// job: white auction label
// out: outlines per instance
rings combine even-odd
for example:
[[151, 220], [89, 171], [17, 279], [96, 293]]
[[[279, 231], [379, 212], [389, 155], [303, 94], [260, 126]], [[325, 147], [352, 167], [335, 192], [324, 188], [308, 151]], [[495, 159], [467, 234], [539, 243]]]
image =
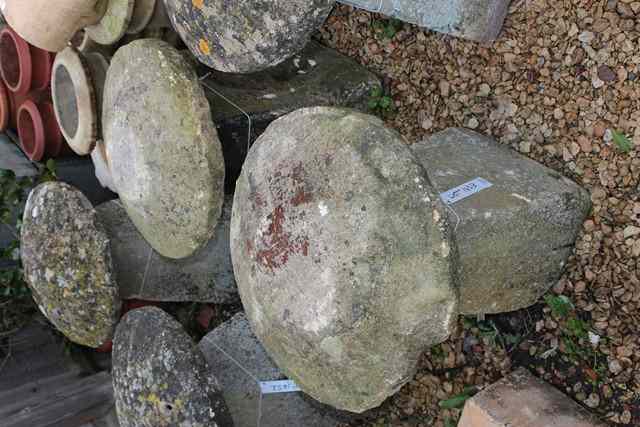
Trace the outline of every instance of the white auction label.
[[262, 395], [263, 394], [286, 393], [291, 392], [297, 392], [301, 390], [294, 381], [290, 380], [277, 380], [275, 381], [262, 381], [259, 383]]
[[475, 178], [475, 179], [440, 194], [440, 196], [445, 204], [450, 205], [455, 203], [481, 191], [492, 186], [492, 184], [484, 179], [480, 178]]

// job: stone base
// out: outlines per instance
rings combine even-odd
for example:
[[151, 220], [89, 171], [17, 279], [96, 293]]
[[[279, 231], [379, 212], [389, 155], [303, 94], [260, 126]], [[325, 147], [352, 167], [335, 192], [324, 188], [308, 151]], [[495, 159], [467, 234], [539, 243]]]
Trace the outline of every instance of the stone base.
[[[198, 70], [199, 76], [209, 72], [209, 77], [203, 80], [204, 87], [223, 148], [226, 166], [225, 192], [232, 193], [246, 155], [248, 146], [256, 140], [273, 120], [300, 108], [314, 106], [337, 106], [355, 108], [366, 112], [368, 100], [372, 89], [380, 86], [380, 79], [348, 57], [312, 41], [301, 53], [279, 65], [258, 73], [248, 74], [231, 74], [214, 71], [200, 66]], [[251, 132], [250, 133], [246, 113], [251, 117]]]
[[220, 382], [224, 398], [229, 408], [236, 427], [252, 427], [258, 425], [265, 427], [298, 426], [313, 427], [334, 427], [340, 422], [354, 421], [353, 415], [337, 411], [313, 400], [301, 392], [284, 393], [263, 395], [260, 403], [260, 389], [257, 381], [267, 381], [287, 379], [270, 358], [263, 347], [252, 332], [248, 321], [244, 314], [240, 313], [204, 337], [199, 345], [208, 363], [211, 372]]
[[493, 41], [498, 37], [508, 10], [510, 0], [338, 0], [342, 3], [374, 12], [378, 12], [435, 31], [459, 37], [482, 42]]
[[447, 211], [459, 254], [457, 269], [460, 291], [460, 313], [464, 315], [506, 312], [530, 306], [558, 280], [573, 249], [576, 238], [591, 205], [589, 194], [573, 182], [554, 171], [521, 155], [489, 138], [469, 130], [452, 128], [411, 146], [425, 168], [434, 187], [441, 193], [478, 178], [489, 181], [492, 186], [450, 205]]

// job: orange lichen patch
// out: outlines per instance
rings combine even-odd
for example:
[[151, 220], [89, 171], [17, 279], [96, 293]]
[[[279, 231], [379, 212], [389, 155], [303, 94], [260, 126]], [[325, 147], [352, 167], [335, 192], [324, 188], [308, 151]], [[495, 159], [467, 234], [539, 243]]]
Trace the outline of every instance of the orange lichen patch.
[[200, 39], [199, 44], [199, 48], [202, 53], [206, 55], [208, 55], [210, 52], [210, 47], [208, 41], [204, 39]]
[[202, 9], [204, 5], [204, 0], [192, 0], [192, 3], [194, 7], [198, 9]]

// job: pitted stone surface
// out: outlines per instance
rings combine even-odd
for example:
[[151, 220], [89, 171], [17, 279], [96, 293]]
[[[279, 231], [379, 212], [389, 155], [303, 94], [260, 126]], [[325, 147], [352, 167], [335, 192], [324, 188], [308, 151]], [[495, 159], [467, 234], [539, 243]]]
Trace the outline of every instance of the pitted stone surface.
[[232, 200], [229, 196], [223, 210], [222, 217], [217, 226], [213, 237], [204, 248], [188, 258], [176, 260], [163, 257], [154, 252], [130, 220], [119, 200], [109, 201], [97, 207], [98, 216], [105, 227], [110, 238], [112, 256], [115, 273], [122, 298], [173, 302], [178, 301], [224, 303], [238, 302], [238, 297], [231, 259], [229, 237], [229, 230]]
[[495, 40], [501, 31], [511, 0], [338, 0], [342, 3], [386, 15], [439, 32], [468, 39], [484, 42]]
[[143, 39], [132, 42], [118, 50], [110, 65], [104, 90], [103, 135], [114, 184], [129, 215], [140, 232], [157, 252], [168, 258], [184, 258], [193, 254], [207, 243], [213, 235], [223, 205], [224, 163], [221, 146], [211, 116], [209, 105], [194, 71], [179, 52], [166, 43], [156, 39]]
[[226, 404], [223, 399], [218, 382], [208, 371], [206, 361], [197, 346], [177, 321], [157, 307], [145, 307], [128, 312], [118, 326], [114, 340], [113, 357], [113, 379], [117, 413], [121, 427], [157, 427], [180, 426], [224, 427], [233, 426]]
[[135, 0], [106, 0], [106, 9], [104, 14], [100, 21], [96, 24], [88, 27], [85, 30], [91, 39], [100, 44], [105, 45], [111, 45], [117, 43], [125, 35], [131, 21], [133, 15]]
[[410, 380], [420, 353], [428, 346], [446, 340], [456, 314], [457, 298], [452, 276], [452, 261], [455, 257], [443, 205], [429, 183], [427, 175], [397, 132], [387, 129], [379, 118], [349, 110], [319, 107], [299, 110], [274, 121], [251, 149], [236, 188], [231, 225], [232, 257], [241, 298], [255, 333], [279, 367], [315, 399], [341, 409], [360, 412], [376, 406]]
[[257, 381], [270, 381], [287, 379], [270, 358], [261, 344], [251, 330], [250, 325], [244, 313], [240, 313], [235, 316], [209, 333], [200, 341], [199, 346], [208, 364], [210, 373], [220, 381], [225, 399], [236, 426], [256, 426], [260, 416], [260, 426], [265, 427], [298, 426], [313, 427], [333, 427], [342, 422], [349, 421], [351, 417], [345, 413], [339, 412], [317, 402], [311, 403], [309, 397], [300, 392], [263, 395], [260, 403], [260, 388]]
[[66, 184], [50, 182], [39, 185], [30, 193], [24, 212], [21, 241], [22, 260], [24, 267], [26, 280], [33, 292], [34, 299], [43, 313], [63, 334], [76, 343], [92, 347], [98, 347], [111, 338], [118, 318], [121, 304], [116, 283], [113, 276], [109, 240], [90, 203], [81, 192]]
[[412, 148], [427, 171], [434, 186], [442, 193], [480, 176], [494, 185], [451, 206], [455, 214], [448, 210], [451, 223], [457, 223], [454, 234], [459, 254], [458, 275], [460, 290], [460, 313], [469, 314], [508, 312], [532, 305], [558, 280], [568, 258], [572, 252], [577, 235], [590, 209], [590, 198], [587, 192], [573, 182], [550, 169], [498, 144], [495, 140], [465, 129], [454, 128], [438, 133], [419, 143], [413, 144]]
[[205, 65], [224, 72], [247, 73], [261, 70], [278, 64], [304, 48], [312, 33], [320, 27], [330, 12], [335, 2], [334, 0], [193, 0], [164, 0], [173, 26], [194, 55]]

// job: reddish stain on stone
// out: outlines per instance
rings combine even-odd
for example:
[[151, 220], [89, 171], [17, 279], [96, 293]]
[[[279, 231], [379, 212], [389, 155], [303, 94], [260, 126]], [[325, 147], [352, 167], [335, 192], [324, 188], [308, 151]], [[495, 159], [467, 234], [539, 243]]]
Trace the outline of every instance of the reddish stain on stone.
[[310, 193], [306, 192], [304, 187], [300, 187], [295, 195], [291, 200], [292, 205], [294, 206], [298, 206], [305, 203], [312, 201], [312, 196]]
[[268, 217], [270, 223], [268, 228], [262, 237], [260, 244], [264, 249], [259, 250], [256, 255], [258, 263], [272, 271], [285, 265], [288, 261], [291, 255], [296, 254], [308, 255], [308, 240], [305, 236], [294, 239], [291, 238], [290, 234], [284, 231], [285, 215], [283, 206], [279, 204]]

